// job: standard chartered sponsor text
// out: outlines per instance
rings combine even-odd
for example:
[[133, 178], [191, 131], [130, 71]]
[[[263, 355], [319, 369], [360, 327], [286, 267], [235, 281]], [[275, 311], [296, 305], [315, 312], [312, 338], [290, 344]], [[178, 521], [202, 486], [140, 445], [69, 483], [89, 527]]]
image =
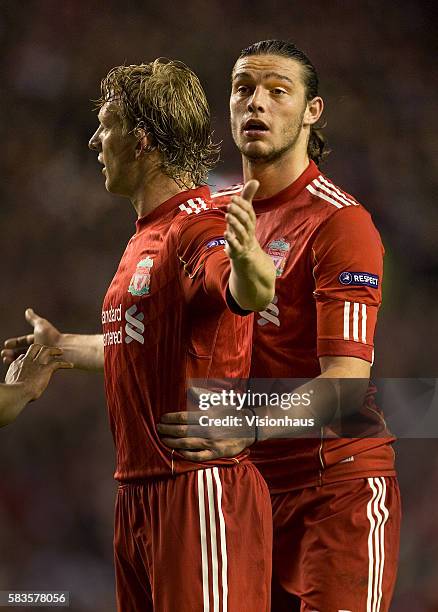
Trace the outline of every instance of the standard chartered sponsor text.
[[122, 306], [120, 303], [119, 306], [115, 308], [111, 305], [107, 310], [102, 310], [102, 324], [110, 323], [115, 322], [121, 322], [122, 318]]
[[[122, 311], [122, 303], [115, 307], [110, 304], [109, 308], [102, 310], [101, 320], [104, 328], [103, 339], [104, 346], [119, 345], [123, 343], [129, 344], [134, 341], [142, 345], [144, 344], [144, 336], [145, 326], [143, 322], [144, 318], [144, 313], [140, 311], [135, 303], [125, 310], [127, 311]], [[123, 318], [124, 325], [114, 326], [114, 323], [121, 323]], [[104, 326], [112, 327], [112, 329], [108, 329]]]
[[108, 346], [116, 344], [122, 344], [122, 327], [121, 327], [116, 331], [108, 331], [103, 334], [103, 342], [104, 346]]
[[[120, 304], [116, 307], [111, 306], [107, 309], [102, 311], [102, 324], [104, 325], [109, 323], [122, 322], [122, 305]], [[103, 334], [103, 342], [104, 346], [109, 346], [117, 344], [122, 344], [123, 339], [122, 336], [122, 331], [123, 327], [121, 325], [118, 329], [105, 331]]]

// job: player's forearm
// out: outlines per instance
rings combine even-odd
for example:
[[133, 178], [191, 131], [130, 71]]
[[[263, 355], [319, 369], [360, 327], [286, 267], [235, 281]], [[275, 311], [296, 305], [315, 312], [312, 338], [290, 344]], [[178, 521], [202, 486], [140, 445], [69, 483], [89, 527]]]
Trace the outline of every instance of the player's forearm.
[[258, 248], [243, 257], [237, 258], [231, 260], [231, 270], [229, 282], [229, 289], [234, 299], [242, 309], [247, 310], [259, 311], [264, 310], [273, 299], [275, 292], [275, 281], [276, 275], [274, 265], [270, 256], [265, 253], [259, 246]]
[[62, 334], [58, 346], [62, 349], [65, 360], [73, 363], [75, 368], [91, 371], [102, 371], [104, 364], [104, 351], [103, 338], [102, 334], [91, 335], [79, 334]]
[[322, 427], [343, 423], [348, 436], [348, 420], [360, 410], [369, 382], [368, 378], [351, 378], [343, 368], [332, 368], [314, 379], [295, 389], [291, 392], [297, 399], [294, 405], [286, 410], [280, 406], [271, 405], [255, 409], [257, 416], [273, 419], [274, 425], [267, 424], [259, 419], [258, 439], [263, 440], [281, 438], [291, 438], [305, 436], [319, 436]]
[[29, 401], [31, 398], [29, 391], [24, 383], [17, 383], [13, 384], [0, 384], [0, 428], [14, 421]]

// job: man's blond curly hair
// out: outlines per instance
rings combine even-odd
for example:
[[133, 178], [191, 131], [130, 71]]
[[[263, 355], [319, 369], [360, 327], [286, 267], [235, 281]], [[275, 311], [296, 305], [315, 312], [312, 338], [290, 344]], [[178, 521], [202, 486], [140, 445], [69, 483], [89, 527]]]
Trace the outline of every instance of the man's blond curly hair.
[[120, 116], [125, 133], [135, 133], [141, 128], [152, 138], [152, 147], [158, 150], [161, 155], [163, 172], [183, 186], [198, 185], [206, 182], [208, 173], [219, 160], [219, 144], [213, 143], [209, 108], [205, 93], [198, 78], [190, 68], [181, 62], [159, 58], [152, 62], [143, 64], [113, 67], [101, 83], [101, 97], [96, 102], [96, 107], [100, 108], [107, 102], [115, 102]]

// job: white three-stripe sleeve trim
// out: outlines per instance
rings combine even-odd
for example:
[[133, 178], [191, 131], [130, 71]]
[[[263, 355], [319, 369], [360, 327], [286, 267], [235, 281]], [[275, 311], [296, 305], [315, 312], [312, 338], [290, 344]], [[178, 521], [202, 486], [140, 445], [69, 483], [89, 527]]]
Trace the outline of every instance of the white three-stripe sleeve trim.
[[209, 604], [209, 591], [208, 568], [207, 546], [206, 527], [205, 505], [204, 492], [204, 470], [198, 470], [197, 474], [198, 480], [198, 497], [199, 509], [200, 529], [201, 551], [202, 576], [203, 590], [203, 612], [209, 612], [210, 609]]
[[359, 303], [354, 303], [353, 310], [353, 340], [357, 342], [358, 340], [359, 342], [359, 331], [358, 333], [359, 327]]
[[332, 204], [338, 208], [343, 208], [343, 205], [337, 201], [329, 197], [329, 196], [322, 192], [317, 190], [310, 184], [305, 187], [314, 195], [323, 199]]
[[345, 301], [344, 306], [344, 340], [349, 340], [350, 336], [349, 330], [350, 324], [350, 303], [349, 301]]
[[[360, 341], [365, 344], [367, 340], [367, 309], [366, 304], [361, 304], [363, 303], [344, 301], [344, 307], [343, 320], [344, 340], [350, 340], [350, 315], [352, 319], [352, 339], [356, 342]], [[350, 308], [352, 304], [354, 308]]]
[[332, 189], [323, 184], [317, 179], [315, 179], [312, 183], [316, 188], [323, 191], [329, 195], [331, 197], [342, 204], [346, 206], [350, 206], [351, 202], [339, 195]]
[[213, 474], [216, 482], [218, 494], [218, 508], [220, 532], [221, 559], [222, 563], [222, 591], [223, 601], [222, 612], [227, 612], [228, 606], [228, 573], [227, 550], [226, 535], [225, 522], [222, 507], [222, 486], [218, 469], [216, 466], [213, 470]]
[[362, 309], [361, 307], [362, 313], [362, 343], [366, 344], [367, 333], [367, 312], [366, 305], [362, 303]]
[[217, 535], [216, 530], [216, 518], [214, 494], [211, 469], [206, 469], [207, 488], [210, 525], [210, 537], [212, 561], [212, 579], [213, 601], [213, 612], [219, 612], [219, 596], [218, 573]]
[[319, 180], [332, 190], [338, 194], [340, 198], [348, 202], [348, 205], [358, 205], [358, 203], [353, 200], [346, 195], [340, 190], [332, 183], [326, 179], [322, 174], [318, 178]]

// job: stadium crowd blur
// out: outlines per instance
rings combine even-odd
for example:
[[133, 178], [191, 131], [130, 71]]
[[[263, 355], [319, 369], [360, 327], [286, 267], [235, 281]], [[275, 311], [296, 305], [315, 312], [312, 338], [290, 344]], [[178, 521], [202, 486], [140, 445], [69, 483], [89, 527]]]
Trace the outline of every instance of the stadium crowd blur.
[[[381, 232], [386, 248], [384, 295], [376, 344], [375, 376], [436, 378], [438, 371], [436, 288], [438, 209], [432, 195], [437, 170], [435, 109], [433, 3], [404, 0], [393, 4], [374, 0], [354, 2], [213, 1], [190, 0], [180, 5], [153, 1], [29, 0], [24, 3], [4, 2], [0, 9], [2, 95], [0, 200], [2, 281], [0, 338], [25, 332], [23, 310], [30, 305], [65, 331], [100, 332], [100, 302], [136, 219], [128, 201], [106, 194], [96, 155], [87, 150], [87, 142], [97, 123], [90, 100], [99, 96], [99, 81], [114, 64], [142, 62], [161, 56], [184, 60], [201, 76], [212, 108], [216, 138], [223, 141], [222, 160], [209, 182], [220, 187], [240, 180], [240, 161], [229, 134], [227, 103], [231, 66], [240, 49], [254, 41], [272, 37], [290, 39], [311, 56], [320, 74], [321, 92], [326, 101], [326, 134], [333, 150], [322, 170], [366, 205]], [[62, 371], [42, 399], [29, 407], [16, 423], [0, 432], [0, 590], [70, 590], [72, 610], [80, 612], [109, 612], [114, 609], [111, 539], [115, 484], [112, 479], [114, 459], [100, 375]], [[397, 612], [438, 612], [438, 440], [399, 440], [398, 461], [403, 498], [404, 520], [398, 585], [392, 609]]]

